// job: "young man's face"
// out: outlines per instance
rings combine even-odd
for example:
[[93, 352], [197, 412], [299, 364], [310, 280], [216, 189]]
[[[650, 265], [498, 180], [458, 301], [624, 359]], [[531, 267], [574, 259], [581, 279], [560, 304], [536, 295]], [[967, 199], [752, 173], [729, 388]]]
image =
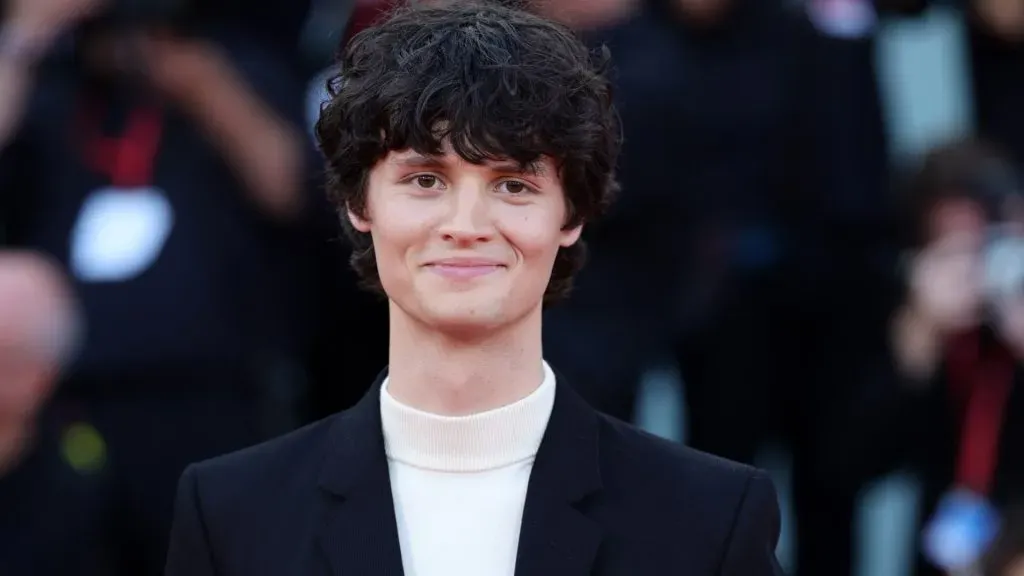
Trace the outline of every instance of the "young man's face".
[[372, 236], [380, 280], [390, 300], [407, 315], [438, 330], [470, 336], [500, 328], [539, 311], [558, 250], [577, 242], [582, 228], [562, 230], [567, 216], [565, 195], [553, 160], [541, 158], [533, 168], [523, 171], [513, 162], [490, 162], [476, 166], [447, 149], [442, 156], [430, 157], [411, 151], [393, 151], [372, 169], [368, 184], [365, 220], [349, 212], [355, 228]]

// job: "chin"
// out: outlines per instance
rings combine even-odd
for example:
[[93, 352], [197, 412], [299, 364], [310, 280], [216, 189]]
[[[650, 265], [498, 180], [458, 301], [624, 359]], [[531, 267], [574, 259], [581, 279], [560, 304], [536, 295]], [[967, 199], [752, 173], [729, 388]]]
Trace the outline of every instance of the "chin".
[[432, 327], [442, 332], [457, 333], [468, 335], [495, 330], [506, 324], [511, 320], [504, 305], [504, 299], [481, 291], [467, 291], [463, 292], [426, 295], [421, 301], [420, 312], [420, 319]]
[[431, 323], [431, 328], [438, 334], [453, 341], [466, 341], [483, 340], [500, 330], [503, 324], [499, 322], [483, 322], [477, 319], [455, 318], [446, 318]]
[[445, 308], [433, 307], [425, 314], [423, 319], [434, 328], [446, 333], [470, 335], [492, 331], [509, 322], [506, 316], [499, 310], [476, 307], [467, 304], [463, 304], [455, 308]]

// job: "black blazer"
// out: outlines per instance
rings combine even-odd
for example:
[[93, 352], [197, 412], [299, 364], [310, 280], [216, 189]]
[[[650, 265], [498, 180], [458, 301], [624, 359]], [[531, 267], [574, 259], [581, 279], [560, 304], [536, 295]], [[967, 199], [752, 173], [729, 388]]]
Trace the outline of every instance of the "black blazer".
[[[782, 576], [774, 554], [781, 524], [775, 491], [769, 479], [759, 471], [690, 450], [601, 415], [588, 406], [563, 380], [559, 382], [552, 416], [534, 464], [527, 491], [515, 576]], [[189, 467], [180, 480], [166, 576], [400, 576], [403, 572], [379, 410], [380, 377], [369, 393], [353, 408], [275, 440]]]

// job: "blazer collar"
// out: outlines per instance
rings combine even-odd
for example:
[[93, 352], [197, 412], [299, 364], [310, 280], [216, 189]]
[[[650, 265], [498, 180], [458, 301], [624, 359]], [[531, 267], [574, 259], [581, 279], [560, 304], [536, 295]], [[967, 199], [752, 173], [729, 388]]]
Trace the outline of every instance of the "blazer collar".
[[[570, 387], [558, 372], [554, 408], [533, 466], [528, 486], [517, 556], [516, 576], [533, 576], [537, 574], [582, 575], [589, 573], [601, 540], [599, 525], [585, 515], [584, 499], [602, 489], [599, 461], [598, 415]], [[336, 417], [330, 431], [328, 456], [322, 467], [318, 484], [324, 493], [326, 516], [318, 541], [335, 574], [372, 574], [376, 576], [398, 576], [403, 574], [396, 521], [380, 416], [379, 393], [386, 374], [384, 370], [363, 398], [352, 408]]]

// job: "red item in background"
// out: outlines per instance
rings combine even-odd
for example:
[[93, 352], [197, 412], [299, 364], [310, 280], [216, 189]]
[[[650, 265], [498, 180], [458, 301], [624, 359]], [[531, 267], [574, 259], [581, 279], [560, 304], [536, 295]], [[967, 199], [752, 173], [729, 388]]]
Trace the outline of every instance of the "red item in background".
[[1006, 409], [1013, 386], [1016, 360], [1008, 348], [994, 340], [986, 342], [979, 330], [956, 337], [950, 344], [947, 365], [950, 389], [955, 405], [962, 415], [962, 422], [959, 452], [956, 462], [956, 482], [959, 487], [969, 489], [981, 496], [987, 496], [991, 491], [998, 463], [1000, 438], [1006, 415]]
[[355, 5], [347, 26], [343, 42], [343, 46], [348, 44], [352, 37], [359, 32], [371, 26], [399, 4], [401, 0], [356, 0]]
[[87, 165], [99, 174], [107, 176], [112, 186], [126, 188], [151, 185], [156, 157], [158, 153], [163, 130], [163, 112], [156, 107], [140, 107], [132, 112], [123, 134], [116, 137], [105, 136], [101, 132], [99, 126], [102, 115], [97, 107], [83, 107], [78, 119], [83, 156]]

